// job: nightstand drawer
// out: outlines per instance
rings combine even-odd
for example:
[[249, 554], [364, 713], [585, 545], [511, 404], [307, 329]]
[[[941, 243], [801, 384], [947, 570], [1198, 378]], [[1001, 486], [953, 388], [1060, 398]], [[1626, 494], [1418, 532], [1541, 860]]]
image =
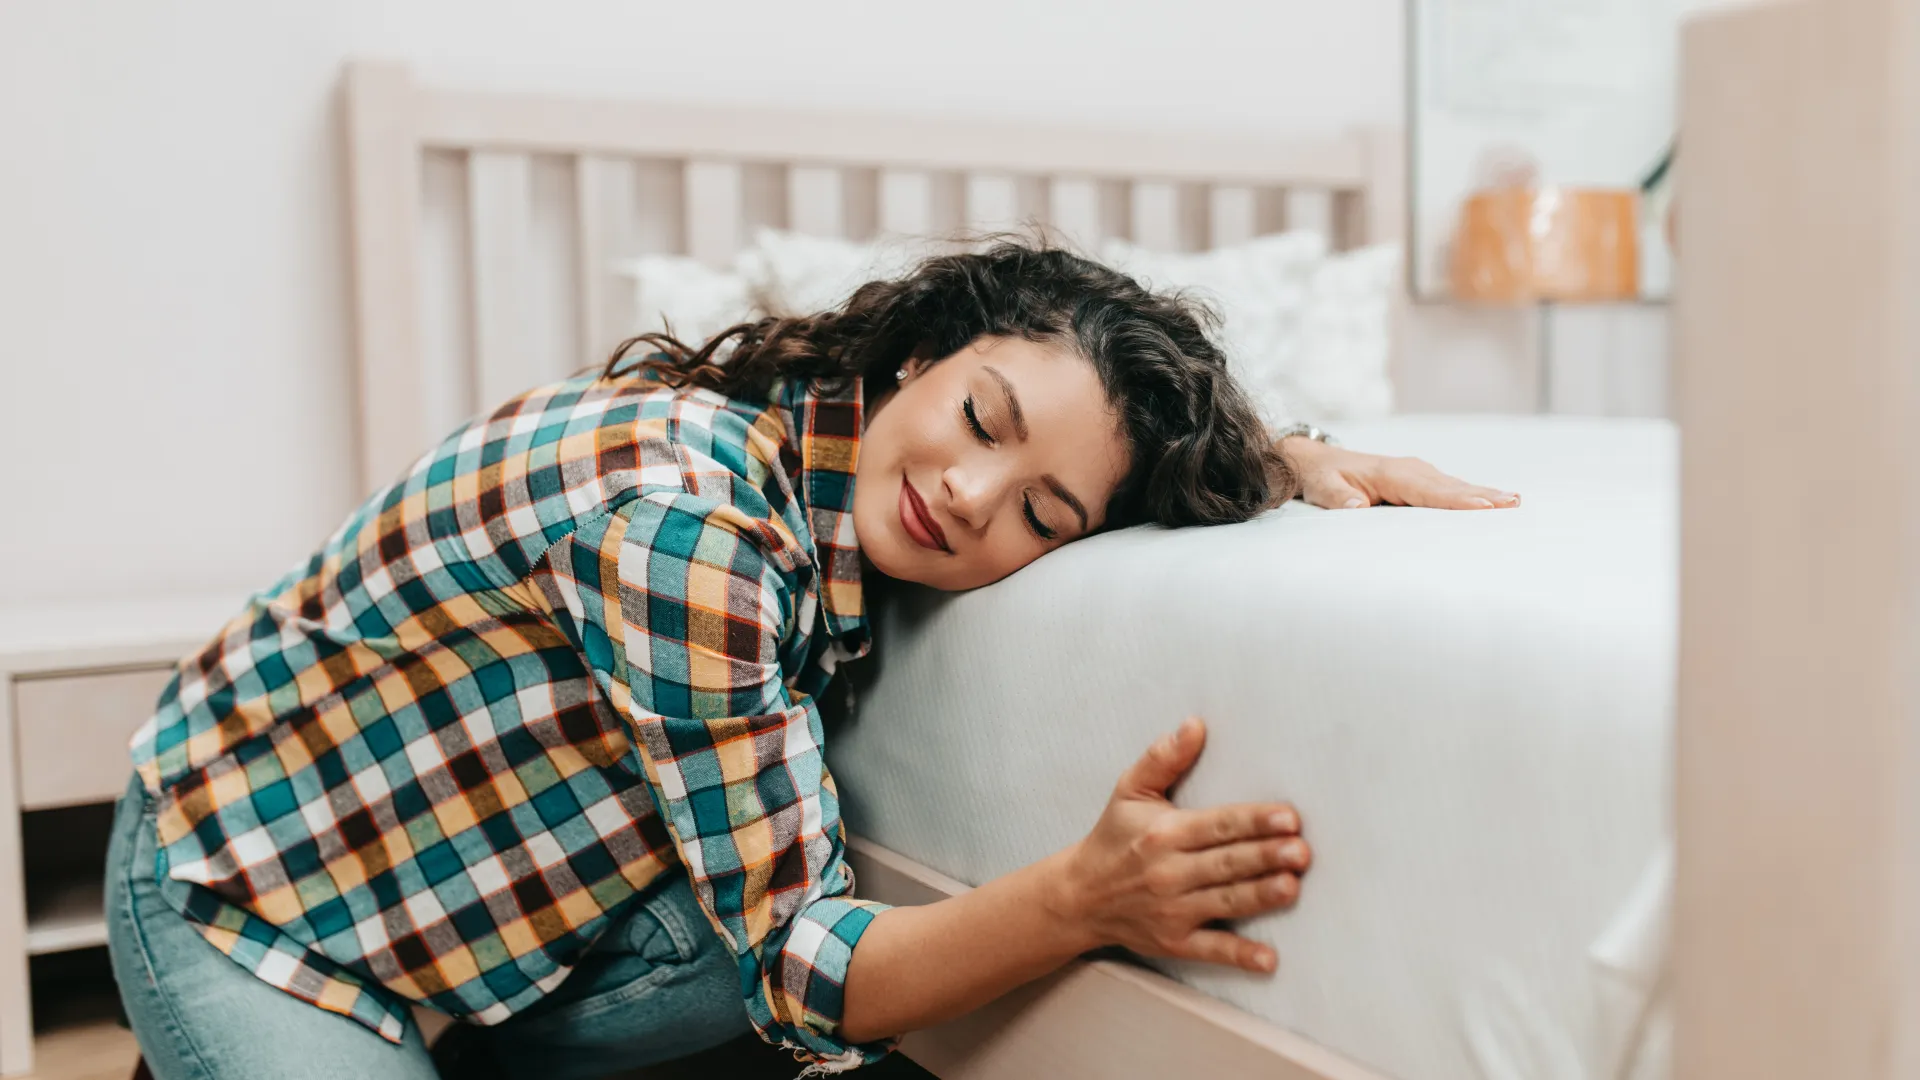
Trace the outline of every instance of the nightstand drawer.
[[21, 808], [27, 810], [114, 800], [125, 790], [132, 770], [127, 745], [136, 728], [147, 719], [174, 669], [170, 666], [108, 673], [21, 678], [13, 682]]

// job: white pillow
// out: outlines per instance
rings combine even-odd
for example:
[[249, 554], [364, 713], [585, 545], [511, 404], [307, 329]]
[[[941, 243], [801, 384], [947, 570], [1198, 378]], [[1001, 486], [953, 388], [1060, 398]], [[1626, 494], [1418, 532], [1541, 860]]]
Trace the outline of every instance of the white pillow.
[[910, 237], [889, 237], [866, 243], [767, 229], [758, 232], [753, 246], [740, 254], [734, 266], [746, 281], [757, 307], [769, 313], [785, 316], [807, 315], [835, 308], [866, 282], [903, 276], [926, 257], [942, 249], [938, 242]]
[[[1098, 257], [1157, 289], [1182, 290], [1213, 305], [1222, 319], [1221, 336], [1232, 370], [1272, 426], [1302, 418], [1323, 422], [1380, 417], [1390, 412], [1394, 395], [1388, 373], [1390, 302], [1399, 266], [1398, 246], [1383, 245], [1331, 256], [1322, 233], [1298, 231], [1258, 238], [1243, 244], [1195, 254], [1157, 253], [1120, 241], [1108, 241]], [[902, 275], [928, 255], [952, 248], [936, 241], [899, 237], [864, 243], [763, 229], [727, 270], [717, 270], [684, 256], [654, 255], [620, 262], [615, 268], [635, 282], [636, 333], [668, 328], [694, 346], [733, 324], [763, 314], [796, 315], [828, 310], [844, 301], [861, 283]]]
[[937, 247], [933, 242], [901, 238], [862, 243], [767, 229], [757, 233], [753, 245], [738, 254], [728, 269], [715, 269], [692, 258], [676, 255], [651, 255], [615, 262], [613, 270], [633, 281], [635, 320], [632, 333], [658, 332], [668, 328], [683, 342], [696, 346], [733, 324], [769, 314], [786, 316], [810, 314], [835, 308], [865, 282], [904, 274]]
[[747, 280], [734, 270], [716, 270], [692, 258], [675, 255], [649, 255], [614, 263], [614, 270], [633, 281], [635, 319], [631, 334], [669, 331], [679, 340], [696, 348], [721, 330], [757, 315]]
[[1400, 284], [1401, 252], [1397, 244], [1380, 244], [1339, 254], [1323, 261], [1313, 272], [1292, 371], [1276, 372], [1276, 377], [1292, 396], [1297, 416], [1313, 419], [1340, 420], [1379, 418], [1392, 412], [1395, 394], [1390, 373], [1393, 297]]
[[1221, 317], [1221, 342], [1235, 376], [1248, 391], [1268, 423], [1276, 426], [1296, 418], [1331, 421], [1380, 417], [1391, 411], [1393, 393], [1389, 376], [1390, 302], [1400, 259], [1397, 246], [1388, 244], [1330, 256], [1325, 237], [1318, 232], [1296, 231], [1258, 238], [1240, 245], [1192, 254], [1151, 252], [1123, 241], [1108, 241], [1100, 250], [1101, 259], [1157, 290], [1179, 290], [1211, 304]]

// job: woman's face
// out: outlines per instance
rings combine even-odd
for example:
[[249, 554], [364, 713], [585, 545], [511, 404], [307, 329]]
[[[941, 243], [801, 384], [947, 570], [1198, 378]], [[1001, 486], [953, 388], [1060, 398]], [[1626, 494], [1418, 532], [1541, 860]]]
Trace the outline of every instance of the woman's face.
[[909, 361], [904, 382], [871, 402], [857, 465], [853, 517], [858, 543], [869, 561], [885, 575], [945, 590], [970, 589], [995, 582], [1056, 547], [1099, 529], [1107, 503], [1128, 470], [1128, 450], [1092, 364], [1063, 345], [985, 336], [941, 362]]

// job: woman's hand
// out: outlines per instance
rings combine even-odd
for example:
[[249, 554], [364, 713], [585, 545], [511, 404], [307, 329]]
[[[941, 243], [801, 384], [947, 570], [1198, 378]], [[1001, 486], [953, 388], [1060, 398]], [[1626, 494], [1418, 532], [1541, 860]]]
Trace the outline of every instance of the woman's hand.
[[1293, 807], [1279, 802], [1188, 811], [1174, 808], [1164, 794], [1193, 765], [1205, 741], [1205, 726], [1192, 718], [1156, 744], [1121, 778], [1099, 822], [1085, 840], [1046, 859], [935, 903], [892, 908], [878, 913], [859, 940], [849, 963], [840, 1035], [855, 1044], [924, 1027], [963, 1014], [1100, 946], [1121, 945], [1146, 954], [1210, 961], [1265, 973], [1275, 969], [1274, 951], [1214, 925], [1219, 920], [1248, 916], [1293, 903], [1312, 857]]
[[1257, 972], [1273, 972], [1277, 961], [1272, 949], [1212, 925], [1218, 920], [1242, 918], [1293, 904], [1312, 856], [1295, 809], [1285, 803], [1257, 803], [1197, 810], [1176, 809], [1165, 793], [1194, 764], [1205, 742], [1205, 727], [1198, 719], [1189, 719], [1174, 733], [1161, 739], [1123, 775], [1094, 831], [1061, 859], [1060, 904], [1098, 945], [1120, 945], [1140, 953], [1213, 962]]
[[1299, 479], [1302, 497], [1315, 506], [1333, 509], [1349, 509], [1381, 504], [1464, 510], [1518, 507], [1520, 495], [1471, 484], [1444, 474], [1421, 459], [1364, 454], [1299, 436], [1282, 439], [1279, 450]]

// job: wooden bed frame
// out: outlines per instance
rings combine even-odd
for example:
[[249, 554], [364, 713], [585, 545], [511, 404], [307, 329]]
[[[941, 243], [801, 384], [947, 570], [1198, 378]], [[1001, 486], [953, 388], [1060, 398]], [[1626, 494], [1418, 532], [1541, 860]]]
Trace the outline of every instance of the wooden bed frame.
[[[1400, 137], [1390, 132], [1302, 140], [1168, 137], [871, 115], [729, 110], [663, 102], [577, 101], [420, 87], [399, 65], [353, 64], [346, 77], [363, 486], [377, 487], [481, 404], [586, 366], [625, 335], [632, 318], [613, 260], [648, 252], [675, 252], [723, 265], [760, 225], [859, 239], [878, 232], [920, 234], [1039, 221], [1082, 246], [1116, 235], [1159, 250], [1197, 250], [1270, 232], [1317, 209], [1339, 247], [1397, 238], [1402, 218]], [[1256, 1076], [1290, 1080], [1378, 1080], [1376, 1074], [1316, 1044], [1140, 967], [1106, 961], [1077, 964], [969, 1016], [908, 1038], [908, 1053], [942, 1078]], [[851, 854], [863, 895], [894, 903], [928, 903], [967, 886], [856, 837]]]

